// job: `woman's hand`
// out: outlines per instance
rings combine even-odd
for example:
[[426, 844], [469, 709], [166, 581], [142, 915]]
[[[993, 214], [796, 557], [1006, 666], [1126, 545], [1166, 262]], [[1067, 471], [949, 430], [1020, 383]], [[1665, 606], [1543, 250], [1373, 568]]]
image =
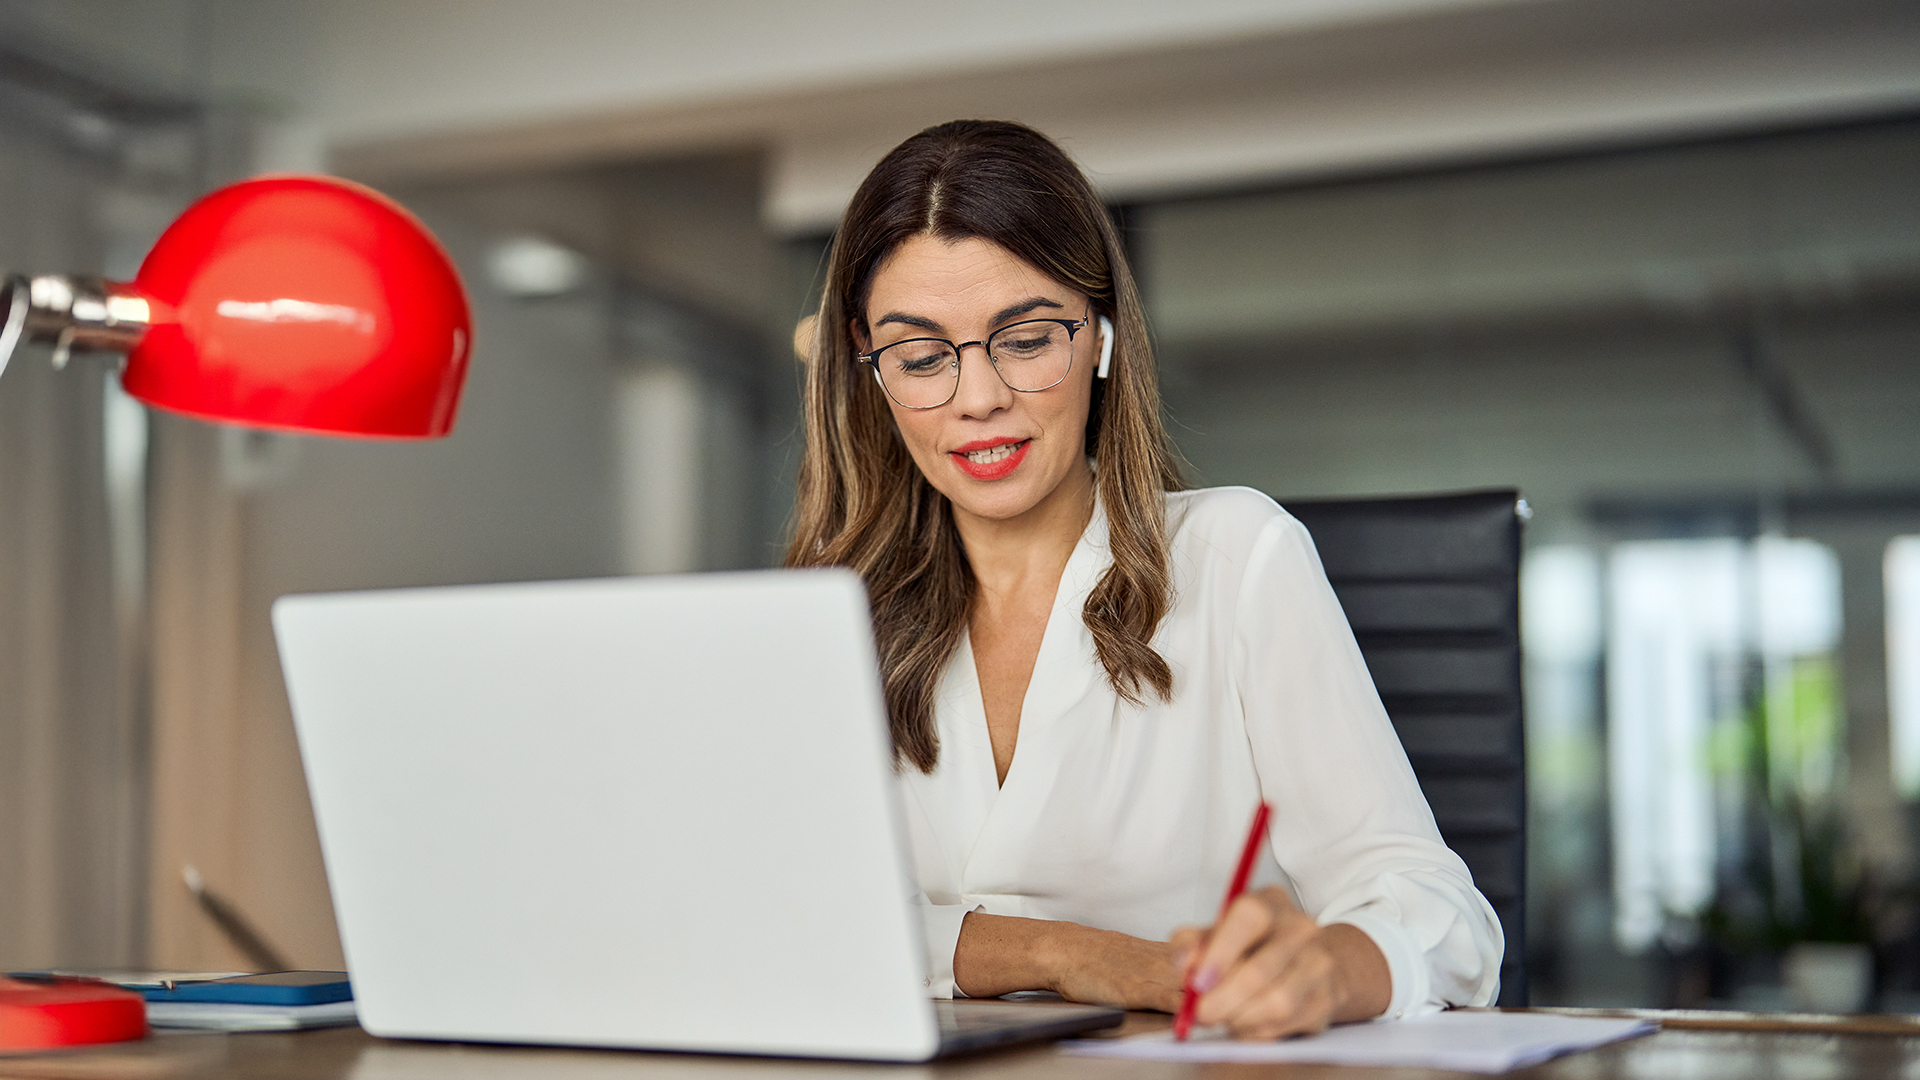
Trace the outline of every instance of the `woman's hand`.
[[1173, 1012], [1178, 1008], [1182, 991], [1182, 975], [1176, 966], [1174, 945], [1067, 922], [1029, 919], [974, 912], [965, 917], [954, 957], [954, 979], [961, 992], [974, 997], [991, 997], [1022, 990], [1052, 990], [1073, 1001]]
[[1195, 1019], [1200, 1025], [1225, 1025], [1236, 1039], [1273, 1039], [1325, 1030], [1329, 1025], [1372, 1018], [1384, 1011], [1391, 998], [1391, 979], [1384, 957], [1369, 937], [1354, 926], [1338, 924], [1322, 927], [1296, 907], [1284, 888], [1273, 886], [1240, 896], [1211, 929], [1184, 928], [1174, 935], [1172, 945], [1179, 950], [1181, 972], [1200, 994]]

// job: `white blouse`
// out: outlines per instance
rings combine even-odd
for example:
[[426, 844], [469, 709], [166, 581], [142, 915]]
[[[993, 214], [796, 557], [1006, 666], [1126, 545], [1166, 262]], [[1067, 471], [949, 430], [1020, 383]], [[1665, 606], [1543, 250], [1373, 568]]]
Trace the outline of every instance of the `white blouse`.
[[1281, 883], [1319, 924], [1348, 923], [1368, 934], [1384, 955], [1393, 980], [1389, 1018], [1494, 1000], [1503, 945], [1501, 928], [1462, 860], [1444, 845], [1305, 528], [1265, 495], [1242, 487], [1168, 494], [1174, 603], [1152, 642], [1175, 674], [1173, 701], [1132, 706], [1113, 692], [1081, 616], [1085, 600], [1110, 561], [1106, 516], [1099, 505], [1065, 568], [1024, 701], [1016, 749], [1004, 786], [998, 784], [970, 641], [964, 640], [943, 672], [936, 707], [940, 760], [931, 776], [904, 766], [902, 779], [934, 994], [953, 996], [952, 961], [963, 917], [970, 912], [1070, 921], [1161, 941], [1182, 925], [1213, 921], [1258, 802], [1272, 803], [1270, 840], [1249, 887]]

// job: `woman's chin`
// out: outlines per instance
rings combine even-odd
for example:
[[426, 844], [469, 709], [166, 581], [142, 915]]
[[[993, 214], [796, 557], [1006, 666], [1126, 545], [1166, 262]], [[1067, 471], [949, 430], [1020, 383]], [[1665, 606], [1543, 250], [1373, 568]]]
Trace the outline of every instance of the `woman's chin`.
[[1043, 494], [1034, 483], [1029, 461], [1011, 474], [995, 480], [977, 480], [959, 466], [947, 463], [935, 485], [948, 499], [956, 512], [979, 518], [998, 520], [1016, 517], [1030, 509], [1040, 501]]
[[1003, 480], [988, 485], [967, 480], [948, 496], [956, 513], [984, 520], [1005, 521], [1019, 518], [1033, 509], [1041, 502], [1041, 498], [1026, 485], [1016, 485]]
[[1068, 483], [1065, 475], [1050, 483], [1038, 470], [1029, 471], [1035, 462], [1028, 461], [1019, 471], [1002, 479], [991, 481], [977, 481], [957, 471], [944, 490], [956, 513], [983, 520], [1004, 522], [1018, 519], [1040, 509]]

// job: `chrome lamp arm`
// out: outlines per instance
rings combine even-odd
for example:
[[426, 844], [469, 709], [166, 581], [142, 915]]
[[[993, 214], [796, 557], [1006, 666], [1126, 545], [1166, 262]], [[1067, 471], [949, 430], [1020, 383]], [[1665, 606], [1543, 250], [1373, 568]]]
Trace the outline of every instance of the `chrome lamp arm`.
[[32, 277], [0, 270], [0, 371], [3, 375], [13, 352], [23, 340], [54, 345], [53, 366], [63, 369], [74, 349], [125, 354], [137, 346], [152, 322], [149, 302], [128, 286], [87, 275], [41, 275]]

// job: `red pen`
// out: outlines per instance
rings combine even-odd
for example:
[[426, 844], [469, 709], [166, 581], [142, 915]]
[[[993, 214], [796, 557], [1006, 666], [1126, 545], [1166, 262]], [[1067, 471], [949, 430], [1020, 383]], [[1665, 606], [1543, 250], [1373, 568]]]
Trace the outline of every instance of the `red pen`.
[[[1264, 801], [1257, 807], [1241, 857], [1224, 899], [1216, 923], [1225, 917], [1228, 909], [1245, 891], [1257, 853], [1266, 834], [1270, 812], [1270, 806]], [[1193, 1023], [1198, 997], [1189, 977], [1183, 988], [1182, 1004], [1175, 1018], [1173, 1028], [1176, 1041], [1186, 1041]]]

